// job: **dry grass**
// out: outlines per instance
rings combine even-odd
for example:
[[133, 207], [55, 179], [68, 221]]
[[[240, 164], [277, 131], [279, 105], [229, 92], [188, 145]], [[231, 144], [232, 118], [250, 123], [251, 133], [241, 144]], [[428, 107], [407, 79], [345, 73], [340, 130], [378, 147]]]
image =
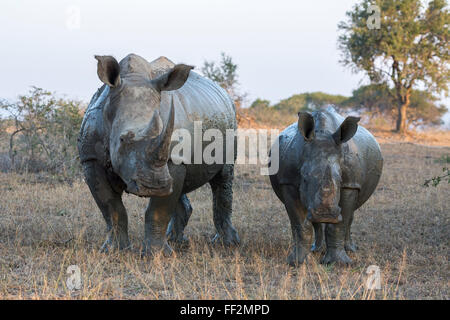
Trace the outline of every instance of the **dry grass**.
[[450, 146], [450, 130], [434, 130], [430, 129], [425, 131], [415, 131], [413, 130], [408, 132], [404, 135], [392, 132], [392, 130], [384, 128], [376, 127], [369, 127], [368, 128], [373, 135], [374, 135], [379, 143], [409, 142], [422, 145], [433, 146]]
[[[104, 239], [104, 222], [86, 186], [81, 180], [72, 186], [42, 181], [36, 177], [0, 173], [0, 299], [22, 298], [29, 299], [295, 299], [449, 299], [449, 239], [450, 185], [442, 184], [437, 188], [422, 188], [423, 180], [440, 172], [442, 166], [433, 160], [450, 152], [450, 148], [426, 147], [405, 143], [382, 145], [385, 162], [384, 172], [377, 191], [355, 215], [353, 235], [360, 250], [351, 256], [355, 261], [351, 267], [323, 266], [318, 263], [319, 256], [312, 255], [306, 264], [298, 268], [291, 268], [285, 263], [291, 241], [290, 227], [286, 212], [274, 194], [267, 178], [259, 175], [258, 167], [237, 165], [235, 182], [234, 223], [241, 235], [242, 245], [234, 249], [210, 247], [207, 240], [214, 234], [211, 210], [211, 198], [209, 188], [205, 186], [189, 195], [195, 211], [186, 230], [192, 245], [187, 249], [177, 248], [175, 257], [140, 258], [139, 247], [143, 234], [145, 199], [125, 195], [125, 204], [129, 211], [130, 235], [133, 246], [132, 250], [111, 254], [101, 254], [98, 250]], [[382, 290], [367, 291], [364, 285], [366, 278], [365, 269], [372, 264], [380, 266], [382, 277]], [[66, 288], [66, 268], [74, 263], [81, 268], [83, 282], [81, 290], [72, 292]]]

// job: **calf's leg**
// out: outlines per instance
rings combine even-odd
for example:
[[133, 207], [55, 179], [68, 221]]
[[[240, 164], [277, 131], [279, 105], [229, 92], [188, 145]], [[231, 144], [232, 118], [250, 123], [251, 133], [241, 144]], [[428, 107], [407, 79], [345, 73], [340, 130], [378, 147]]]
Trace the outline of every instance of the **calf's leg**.
[[350, 218], [353, 214], [357, 199], [358, 194], [358, 190], [352, 189], [342, 189], [341, 192], [340, 206], [342, 210], [341, 213], [343, 220], [336, 224], [327, 224], [325, 231], [326, 247], [327, 245], [325, 256], [323, 257], [321, 262], [325, 264], [335, 263], [344, 264], [350, 264], [352, 261], [345, 252], [345, 240], [347, 228]]
[[300, 201], [297, 188], [293, 186], [286, 185], [282, 185], [281, 190], [287, 212], [290, 220], [293, 238], [294, 246], [292, 251], [289, 255], [287, 260], [290, 265], [295, 266], [304, 262], [311, 248], [312, 236], [312, 223], [306, 218], [307, 214], [306, 210]]
[[349, 252], [356, 252], [357, 248], [357, 247], [352, 238], [351, 233], [351, 227], [353, 220], [354, 212], [353, 210], [346, 224], [346, 229], [345, 244], [344, 246], [346, 251]]

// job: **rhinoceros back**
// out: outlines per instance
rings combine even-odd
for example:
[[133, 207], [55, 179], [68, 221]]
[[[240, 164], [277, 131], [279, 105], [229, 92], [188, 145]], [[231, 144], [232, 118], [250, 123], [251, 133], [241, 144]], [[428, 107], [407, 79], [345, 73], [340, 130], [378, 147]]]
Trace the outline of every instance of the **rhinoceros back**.
[[[161, 102], [160, 109], [163, 120], [167, 119], [172, 97], [173, 98], [175, 110], [175, 129], [183, 128], [193, 132], [194, 121], [202, 121], [203, 130], [214, 128], [223, 131], [227, 129], [236, 129], [236, 118], [235, 107], [233, 102], [225, 90], [216, 83], [200, 75], [192, 70], [185, 84], [180, 89], [172, 91], [163, 91], [161, 95]], [[160, 57], [150, 63], [150, 78], [153, 79], [163, 74], [175, 65], [172, 61], [165, 57]]]
[[[233, 102], [224, 89], [212, 81], [201, 76], [195, 72], [191, 71], [186, 83], [178, 90], [162, 92], [161, 104], [160, 108], [162, 117], [164, 122], [168, 117], [168, 112], [172, 97], [173, 98], [175, 113], [175, 122], [174, 129], [184, 129], [190, 132], [191, 137], [191, 155], [182, 155], [181, 159], [177, 159], [177, 162], [192, 163], [193, 158], [194, 130], [194, 122], [201, 123], [202, 130], [202, 134], [209, 129], [219, 130], [222, 134], [224, 143], [225, 141], [226, 129], [237, 130], [235, 107]], [[203, 148], [211, 142], [203, 141]], [[172, 142], [172, 149], [178, 142]], [[227, 151], [224, 149], [224, 156]]]

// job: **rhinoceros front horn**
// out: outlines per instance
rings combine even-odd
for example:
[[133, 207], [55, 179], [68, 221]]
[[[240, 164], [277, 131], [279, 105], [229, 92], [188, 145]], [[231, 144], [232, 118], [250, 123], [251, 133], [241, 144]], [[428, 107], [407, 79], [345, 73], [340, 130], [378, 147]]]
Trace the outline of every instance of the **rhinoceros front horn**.
[[157, 159], [162, 162], [167, 162], [169, 157], [169, 149], [171, 141], [171, 137], [173, 132], [174, 126], [174, 108], [173, 97], [172, 97], [168, 120], [163, 131], [159, 136], [159, 147], [157, 153]]
[[155, 110], [153, 115], [148, 125], [147, 126], [144, 131], [144, 136], [148, 138], [154, 138], [158, 136], [162, 133], [163, 129], [163, 124], [160, 115], [159, 110]]

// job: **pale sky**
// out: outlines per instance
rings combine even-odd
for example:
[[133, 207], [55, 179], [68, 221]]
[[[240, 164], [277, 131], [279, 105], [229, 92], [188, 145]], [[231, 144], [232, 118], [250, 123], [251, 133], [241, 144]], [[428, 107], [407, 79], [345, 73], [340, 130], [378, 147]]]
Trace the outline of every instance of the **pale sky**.
[[[10, 99], [27, 92], [29, 87], [33, 85], [68, 96], [88, 101], [101, 84], [96, 74], [95, 54], [115, 56], [119, 60], [129, 53], [136, 53], [150, 61], [162, 55], [177, 63], [182, 62], [196, 66], [198, 72], [204, 60], [219, 60], [222, 50], [230, 55], [238, 66], [239, 80], [244, 91], [248, 92], [250, 102], [257, 97], [268, 99], [274, 103], [293, 94], [309, 91], [322, 91], [335, 94], [350, 95], [353, 89], [358, 87], [364, 76], [353, 74], [338, 63], [341, 54], [337, 49], [337, 25], [357, 1], [353, 0], [324, 0], [320, 1], [294, 0], [228, 0], [224, 1], [202, 0], [115, 1], [73, 0], [0, 0], [0, 74], [2, 78], [0, 88], [0, 97]], [[75, 17], [80, 13], [79, 26]]]
[[[188, 63], [200, 68], [204, 60], [218, 60], [222, 51], [230, 55], [239, 66], [239, 79], [244, 90], [249, 92], [250, 98], [262, 97], [275, 102], [296, 93], [320, 90], [332, 93], [350, 94], [357, 85], [360, 78], [338, 64], [339, 54], [336, 48], [338, 23], [355, 2], [351, 0], [303, 1], [269, 0], [184, 1], [170, 0], [146, 1], [71, 1], [1, 0], [0, 5], [0, 54], [2, 82], [0, 96], [9, 98], [25, 92], [31, 84], [74, 97], [89, 99], [100, 84], [96, 74], [96, 62], [93, 54], [112, 54], [119, 60], [129, 53], [136, 53], [150, 61], [162, 55], [176, 62]], [[76, 19], [71, 18], [77, 9], [80, 13], [79, 30], [76, 25]]]

